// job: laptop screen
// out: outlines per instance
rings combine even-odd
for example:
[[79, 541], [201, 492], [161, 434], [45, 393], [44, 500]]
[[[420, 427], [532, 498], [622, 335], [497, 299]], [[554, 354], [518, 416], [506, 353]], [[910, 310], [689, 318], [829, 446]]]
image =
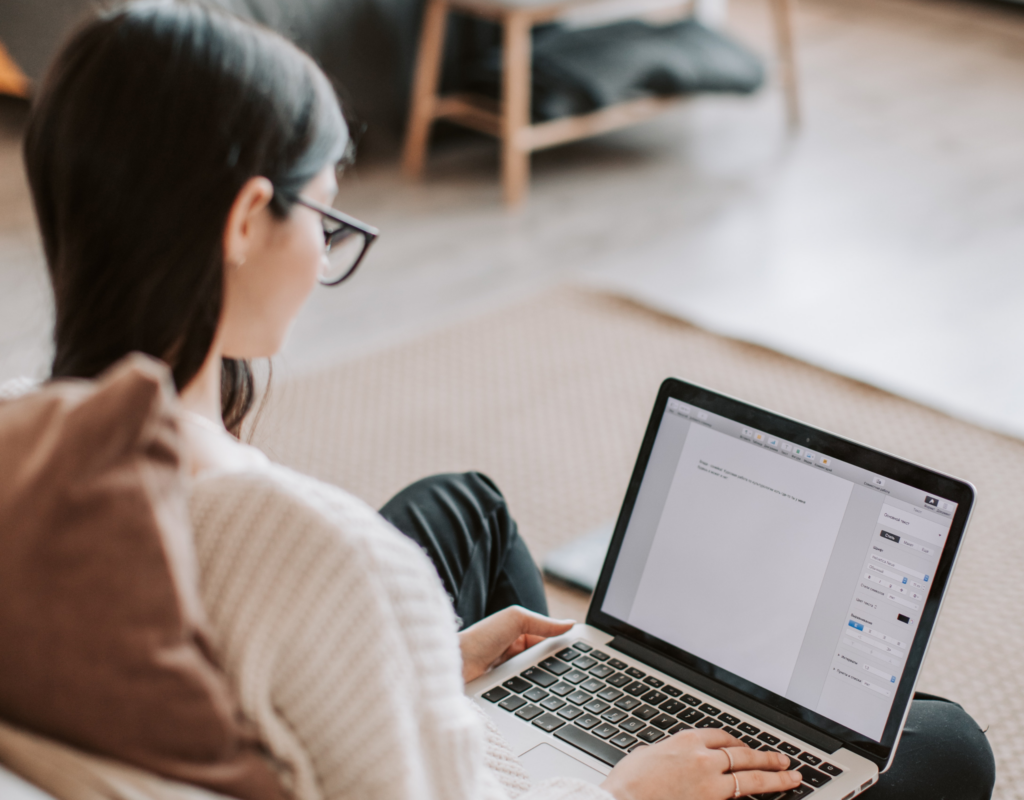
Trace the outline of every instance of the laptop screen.
[[958, 503], [806, 447], [803, 441], [787, 440], [681, 400], [668, 397], [600, 607], [605, 614], [877, 742], [881, 741]]

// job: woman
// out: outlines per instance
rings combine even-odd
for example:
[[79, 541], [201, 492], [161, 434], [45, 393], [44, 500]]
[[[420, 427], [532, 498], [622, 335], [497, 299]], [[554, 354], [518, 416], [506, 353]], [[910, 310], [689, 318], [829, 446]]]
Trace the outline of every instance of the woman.
[[[274, 758], [282, 783], [297, 798], [471, 798], [519, 796], [713, 800], [792, 789], [800, 780], [779, 755], [753, 751], [721, 731], [689, 731], [636, 751], [620, 762], [601, 787], [560, 779], [534, 788], [498, 734], [462, 696], [463, 683], [545, 637], [564, 633], [572, 622], [547, 619], [541, 580], [495, 486], [478, 474], [433, 477], [404, 490], [378, 514], [342, 491], [271, 463], [234, 437], [254, 398], [247, 360], [276, 353], [300, 307], [317, 282], [338, 283], [353, 272], [377, 232], [332, 210], [336, 164], [346, 152], [347, 131], [329, 84], [313, 63], [279, 37], [196, 5], [148, 2], [133, 5], [90, 23], [67, 44], [40, 93], [26, 134], [25, 157], [56, 299], [54, 376], [94, 376], [132, 350], [152, 354], [169, 363], [179, 389], [194, 470], [191, 504], [204, 598], [220, 655], [245, 712]], [[984, 740], [976, 730], [955, 749], [939, 728], [951, 724], [969, 732], [970, 720], [951, 704], [940, 702], [919, 736], [930, 758], [902, 760], [872, 793], [880, 797], [889, 784], [915, 796], [931, 789], [916, 782], [923, 763], [949, 796], [951, 770], [965, 780], [957, 796], [985, 799], [992, 791]], [[934, 771], [935, 752], [949, 756], [944, 770]]]

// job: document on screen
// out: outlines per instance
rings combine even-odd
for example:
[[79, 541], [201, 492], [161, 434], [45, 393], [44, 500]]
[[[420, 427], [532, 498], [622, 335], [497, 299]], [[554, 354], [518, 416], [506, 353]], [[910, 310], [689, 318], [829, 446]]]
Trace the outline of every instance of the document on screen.
[[785, 694], [850, 496], [853, 484], [827, 472], [696, 424], [690, 426], [627, 622], [659, 638], [780, 695]]

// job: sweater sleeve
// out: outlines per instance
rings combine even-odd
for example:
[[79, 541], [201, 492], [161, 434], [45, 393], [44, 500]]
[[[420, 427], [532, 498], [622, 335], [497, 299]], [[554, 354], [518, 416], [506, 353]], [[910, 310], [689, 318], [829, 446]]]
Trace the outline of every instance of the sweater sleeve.
[[[453, 613], [429, 558], [370, 508], [340, 490], [277, 466], [251, 472], [208, 476], [195, 482], [192, 507], [203, 596], [219, 655], [239, 695], [242, 708], [280, 764], [282, 777], [299, 800], [457, 800], [500, 800], [527, 788], [490, 767], [502, 745], [491, 743], [482, 722], [463, 697], [460, 656]], [[604, 791], [578, 781], [554, 781], [522, 794], [523, 800], [610, 800]]]

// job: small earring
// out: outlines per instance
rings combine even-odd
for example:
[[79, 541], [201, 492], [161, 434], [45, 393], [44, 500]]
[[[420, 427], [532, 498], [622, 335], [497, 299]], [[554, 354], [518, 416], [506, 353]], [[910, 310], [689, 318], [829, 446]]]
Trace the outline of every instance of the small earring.
[[240, 268], [244, 265], [246, 261], [246, 257], [244, 255], [241, 259], [234, 264], [234, 267], [236, 270]]

